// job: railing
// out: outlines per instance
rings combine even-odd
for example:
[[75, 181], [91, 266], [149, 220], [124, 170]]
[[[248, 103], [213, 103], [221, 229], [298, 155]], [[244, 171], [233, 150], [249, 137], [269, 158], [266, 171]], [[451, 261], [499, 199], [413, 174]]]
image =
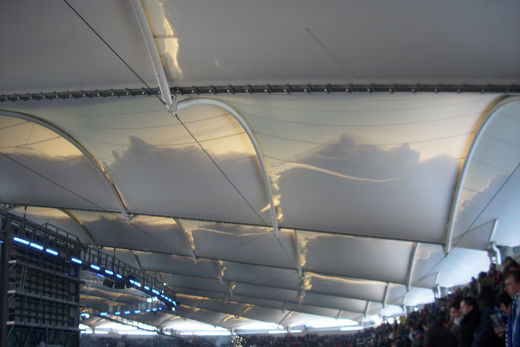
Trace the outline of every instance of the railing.
[[174, 311], [177, 306], [174, 291], [154, 277], [120, 260], [113, 255], [109, 255], [90, 245], [81, 243], [78, 237], [50, 224], [40, 225], [10, 213], [4, 210], [0, 210], [0, 222], [2, 239], [6, 241], [13, 241], [46, 253], [56, 256], [66, 257], [70, 261], [79, 265], [83, 268], [116, 282], [125, 282], [126, 286], [132, 287], [160, 300], [170, 309]]

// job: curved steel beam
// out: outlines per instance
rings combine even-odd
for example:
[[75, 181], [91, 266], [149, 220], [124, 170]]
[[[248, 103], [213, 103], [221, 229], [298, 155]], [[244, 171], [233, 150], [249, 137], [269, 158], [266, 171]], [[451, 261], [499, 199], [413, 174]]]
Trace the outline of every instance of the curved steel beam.
[[25, 120], [39, 125], [58, 134], [71, 143], [74, 147], [80, 151], [99, 175], [113, 195], [116, 202], [125, 220], [128, 220], [129, 216], [123, 199], [117, 187], [108, 173], [102, 165], [90, 151], [84, 146], [73, 136], [53, 123], [33, 115], [20, 112], [3, 110], [0, 109], [0, 115], [2, 115]]
[[140, 0], [132, 0], [132, 6], [146, 46], [156, 77], [162, 95], [162, 99], [170, 113], [175, 116], [177, 110], [196, 105], [212, 105], [224, 109], [234, 117], [246, 132], [255, 149], [256, 154], [263, 173], [265, 188], [267, 193], [271, 211], [271, 218], [275, 236], [279, 236], [279, 231], [277, 219], [276, 210], [273, 199], [272, 188], [263, 158], [257, 141], [249, 127], [241, 115], [228, 105], [222, 102], [211, 99], [199, 99], [189, 100], [176, 104], [175, 98], [171, 93], [164, 69], [162, 65], [151, 29], [145, 14]]
[[390, 283], [387, 283], [384, 293], [383, 304], [383, 308], [386, 308], [388, 299], [389, 291], [390, 287]]
[[253, 133], [241, 115], [230, 106], [220, 101], [212, 99], [207, 99], [192, 99], [179, 102], [176, 109], [181, 110], [192, 106], [201, 105], [208, 105], [218, 107], [226, 111], [235, 118], [235, 119], [245, 131], [254, 147], [263, 175], [265, 189], [269, 200], [271, 215], [271, 221], [275, 236], [279, 236], [279, 229], [278, 224], [275, 203], [274, 205], [272, 186], [267, 171], [266, 167], [259, 145]]
[[164, 69], [157, 49], [155, 43], [148, 21], [140, 0], [132, 0], [131, 3], [146, 46], [159, 87], [161, 92], [162, 100], [169, 108], [176, 103], [170, 92], [168, 83]]
[[496, 111], [511, 101], [516, 101], [520, 100], [520, 97], [513, 97], [505, 95], [500, 97], [491, 104], [484, 112], [477, 126], [480, 126], [475, 136], [472, 141], [463, 166], [458, 176], [455, 190], [453, 196], [449, 218], [444, 250], [446, 255], [451, 251], [452, 245], [452, 241], [455, 223], [455, 219], [457, 215], [459, 208], [458, 204], [460, 197], [464, 181], [465, 180], [470, 163], [480, 139], [491, 121], [497, 113]]
[[65, 214], [70, 218], [86, 233], [93, 243], [93, 245], [97, 247], [98, 245], [96, 240], [91, 232], [85, 224], [74, 214], [69, 210], [68, 209], [60, 208], [59, 210]]
[[411, 288], [413, 276], [414, 266], [415, 268], [415, 262], [417, 255], [417, 251], [419, 247], [420, 243], [418, 243], [418, 242], [414, 244], [411, 256], [410, 257], [408, 272], [407, 285], [408, 292]]

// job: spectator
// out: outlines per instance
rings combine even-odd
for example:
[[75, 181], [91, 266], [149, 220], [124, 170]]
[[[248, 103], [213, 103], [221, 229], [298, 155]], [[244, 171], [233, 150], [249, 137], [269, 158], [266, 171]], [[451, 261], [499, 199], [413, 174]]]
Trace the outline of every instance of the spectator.
[[468, 296], [461, 299], [460, 309], [463, 316], [460, 326], [459, 331], [459, 347], [471, 347], [473, 342], [474, 334], [477, 328], [480, 323], [481, 316], [476, 299], [472, 297]]
[[519, 267], [519, 264], [511, 257], [509, 256], [505, 258], [504, 262], [504, 266], [503, 270], [504, 274], [508, 273], [511, 270]]
[[457, 339], [455, 335], [449, 331], [446, 327], [447, 324], [445, 316], [441, 314], [435, 314], [427, 319], [427, 323], [425, 327], [426, 332], [425, 337], [424, 343], [424, 347], [457, 347]]
[[460, 300], [454, 300], [450, 306], [450, 320], [448, 324], [448, 328], [452, 334], [453, 333], [456, 336], [458, 336], [460, 323], [463, 317], [460, 311]]
[[496, 269], [496, 264], [491, 264], [488, 272], [489, 276], [493, 279], [494, 283], [495, 286], [501, 284], [503, 281], [503, 273]]
[[501, 345], [505, 346], [505, 336], [507, 324], [507, 318], [510, 312], [512, 302], [512, 298], [506, 292], [502, 292], [498, 297], [498, 304], [503, 314], [499, 316], [495, 316], [494, 324], [494, 332], [503, 343]]
[[505, 276], [505, 285], [504, 289], [509, 295], [513, 300], [508, 318], [508, 321], [506, 335], [506, 347], [520, 347], [520, 276], [520, 270], [516, 269], [511, 269]]

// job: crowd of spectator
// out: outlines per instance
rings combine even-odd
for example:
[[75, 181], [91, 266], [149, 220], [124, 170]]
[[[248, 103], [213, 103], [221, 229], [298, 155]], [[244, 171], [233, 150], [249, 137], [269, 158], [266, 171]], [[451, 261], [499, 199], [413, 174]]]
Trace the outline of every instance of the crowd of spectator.
[[293, 336], [289, 335], [277, 337], [269, 336], [248, 336], [244, 338], [244, 346], [267, 346], [271, 347], [286, 346], [302, 347], [307, 346], [339, 346], [353, 347], [357, 346], [380, 347], [494, 347], [520, 347], [520, 320], [519, 316], [520, 304], [520, 269], [517, 262], [508, 256], [501, 271], [492, 263], [488, 272], [481, 272], [477, 278], [473, 278], [467, 287], [457, 289], [454, 293], [439, 299], [431, 304], [425, 305], [419, 310], [412, 312], [393, 324], [385, 323], [375, 328], [364, 330], [356, 334], [346, 335], [331, 335], [327, 336], [317, 335]]
[[[493, 263], [488, 272], [482, 272], [465, 287], [459, 288], [454, 292], [400, 318], [392, 323], [386, 323], [351, 334], [323, 335], [312, 334], [298, 335], [256, 335], [236, 336], [228, 345], [233, 346], [278, 347], [316, 347], [322, 346], [339, 347], [355, 347], [359, 346], [378, 347], [520, 347], [520, 268], [517, 262], [507, 257], [501, 272]], [[203, 339], [175, 340], [180, 345], [197, 347], [214, 345]]]

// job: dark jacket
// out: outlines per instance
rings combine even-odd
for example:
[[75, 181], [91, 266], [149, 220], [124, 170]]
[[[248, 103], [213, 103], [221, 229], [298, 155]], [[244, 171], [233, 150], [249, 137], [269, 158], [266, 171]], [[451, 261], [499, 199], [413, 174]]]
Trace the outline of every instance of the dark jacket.
[[474, 334], [476, 330], [480, 323], [481, 315], [480, 311], [475, 308], [465, 316], [461, 321], [459, 329], [459, 347], [471, 347], [473, 342]]
[[481, 319], [480, 324], [475, 331], [475, 335], [473, 341], [473, 347], [497, 347], [503, 345], [498, 337], [493, 330], [493, 324], [491, 319], [491, 315], [496, 312], [493, 308], [487, 308], [484, 314]]
[[426, 333], [424, 343], [424, 347], [457, 347], [457, 339], [455, 335], [442, 325], [438, 324], [429, 328]]

